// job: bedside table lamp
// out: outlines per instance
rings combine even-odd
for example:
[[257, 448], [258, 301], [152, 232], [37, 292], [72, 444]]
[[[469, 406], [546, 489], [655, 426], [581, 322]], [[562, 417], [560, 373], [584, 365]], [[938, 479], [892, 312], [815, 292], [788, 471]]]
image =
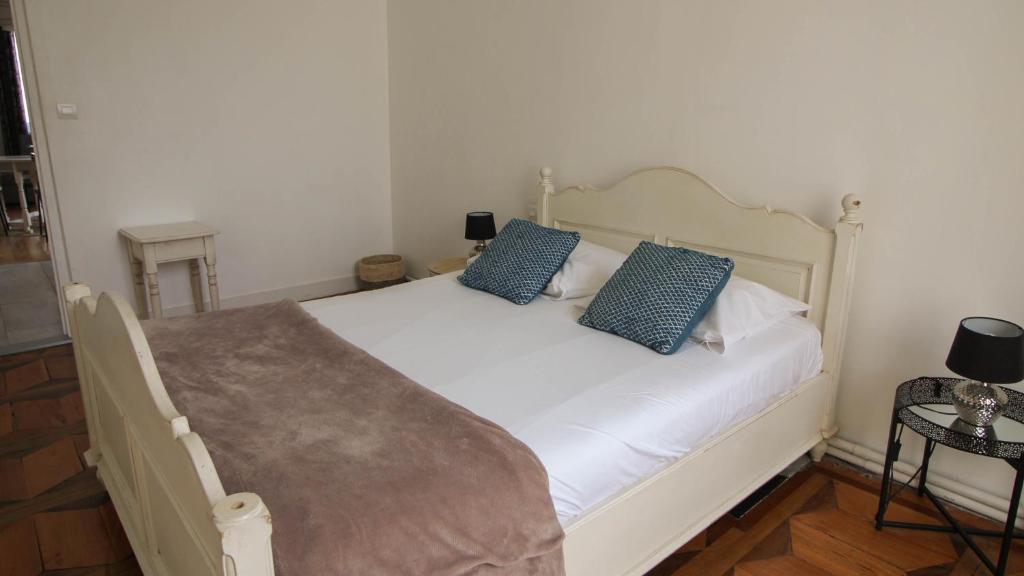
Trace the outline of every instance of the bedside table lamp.
[[492, 239], [496, 236], [496, 231], [493, 213], [479, 211], [466, 213], [465, 238], [469, 240], [474, 240], [478, 243], [470, 253], [470, 257], [481, 254], [486, 248], [486, 241]]
[[1007, 394], [996, 384], [1016, 383], [1024, 379], [1024, 329], [1014, 323], [999, 319], [983, 317], [968, 317], [961, 321], [946, 361], [946, 367], [968, 380], [956, 384], [953, 391], [954, 406], [960, 418], [972, 425], [982, 427], [988, 426], [998, 419], [1008, 402]]

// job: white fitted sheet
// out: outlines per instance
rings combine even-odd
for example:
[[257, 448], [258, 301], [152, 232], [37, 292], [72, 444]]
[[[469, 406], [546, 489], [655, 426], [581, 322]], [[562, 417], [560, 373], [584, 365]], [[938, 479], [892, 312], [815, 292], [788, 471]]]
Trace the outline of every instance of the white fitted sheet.
[[727, 355], [720, 355], [688, 341], [678, 353], [666, 357], [624, 339], [576, 324], [582, 310], [569, 301], [553, 301], [542, 297], [522, 307], [501, 298], [461, 286], [453, 273], [376, 291], [307, 302], [302, 305], [324, 325], [426, 387], [504, 427], [536, 453], [547, 469], [554, 506], [563, 525], [629, 486], [653, 474], [741, 421], [753, 416], [821, 371], [820, 332], [803, 317], [792, 317], [730, 347]]

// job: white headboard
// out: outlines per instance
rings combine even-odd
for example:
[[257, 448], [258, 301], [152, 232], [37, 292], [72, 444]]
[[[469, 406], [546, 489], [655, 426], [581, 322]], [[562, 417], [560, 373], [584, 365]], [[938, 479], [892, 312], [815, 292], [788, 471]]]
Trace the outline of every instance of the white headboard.
[[540, 224], [561, 229], [579, 231], [586, 240], [629, 253], [642, 240], [670, 246], [682, 246], [732, 258], [736, 264], [734, 273], [809, 303], [811, 307], [808, 316], [823, 333], [824, 373], [838, 374], [853, 277], [856, 241], [862, 227], [859, 212], [861, 201], [851, 193], [842, 199], [843, 215], [834, 228], [824, 228], [802, 215], [765, 206], [757, 207], [740, 205], [702, 178], [684, 168], [654, 167], [636, 171], [614, 185], [604, 189], [586, 185], [571, 186], [556, 192], [550, 167], [542, 169], [537, 219]]

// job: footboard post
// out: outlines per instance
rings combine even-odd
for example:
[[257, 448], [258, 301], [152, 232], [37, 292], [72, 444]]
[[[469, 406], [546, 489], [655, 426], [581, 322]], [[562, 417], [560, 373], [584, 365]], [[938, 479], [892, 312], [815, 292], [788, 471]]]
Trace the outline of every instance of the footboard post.
[[69, 326], [74, 352], [75, 363], [82, 395], [83, 404], [85, 409], [90, 447], [84, 454], [84, 458], [89, 465], [95, 467], [101, 457], [100, 444], [95, 434], [95, 427], [98, 423], [90, 378], [91, 372], [86, 364], [84, 350], [81, 349], [81, 344], [76, 317], [76, 309], [80, 300], [91, 297], [91, 289], [87, 284], [77, 283], [64, 284], [63, 289]]
[[237, 493], [225, 497], [213, 507], [213, 518], [222, 538], [223, 560], [223, 576], [274, 576], [274, 570], [271, 546], [271, 535], [272, 529], [270, 513], [258, 495], [251, 493]]

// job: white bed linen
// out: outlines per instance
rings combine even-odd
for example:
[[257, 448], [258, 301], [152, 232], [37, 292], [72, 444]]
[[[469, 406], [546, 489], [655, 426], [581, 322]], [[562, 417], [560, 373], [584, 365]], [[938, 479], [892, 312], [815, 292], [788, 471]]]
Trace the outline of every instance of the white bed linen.
[[565, 527], [582, 513], [683, 456], [738, 423], [753, 416], [821, 370], [820, 332], [803, 317], [792, 317], [735, 344], [726, 357], [688, 341], [678, 353], [666, 357], [625, 339], [577, 325], [581, 310], [570, 301], [554, 301], [542, 297], [523, 307], [459, 284], [454, 273], [376, 291], [307, 302], [302, 305], [324, 325], [426, 387], [504, 427], [533, 450], [546, 467], [557, 515]]

